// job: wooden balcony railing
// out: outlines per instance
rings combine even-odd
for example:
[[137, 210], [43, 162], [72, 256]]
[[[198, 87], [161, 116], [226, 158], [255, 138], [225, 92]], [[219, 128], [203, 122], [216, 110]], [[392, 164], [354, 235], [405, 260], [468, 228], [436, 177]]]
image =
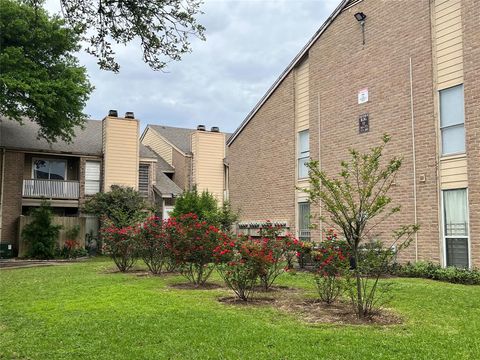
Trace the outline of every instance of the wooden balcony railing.
[[39, 198], [42, 197], [53, 199], [79, 199], [79, 181], [64, 180], [27, 179], [29, 180], [23, 180], [23, 197]]

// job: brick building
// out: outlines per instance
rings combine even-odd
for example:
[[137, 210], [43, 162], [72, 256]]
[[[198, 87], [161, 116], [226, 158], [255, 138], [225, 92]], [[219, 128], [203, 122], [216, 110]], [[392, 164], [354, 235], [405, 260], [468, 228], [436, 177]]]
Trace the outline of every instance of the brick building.
[[321, 168], [331, 175], [338, 173], [340, 161], [347, 158], [350, 146], [364, 152], [379, 143], [383, 133], [393, 136], [386, 155], [403, 155], [404, 162], [391, 194], [395, 203], [402, 206], [402, 211], [384, 225], [377, 235], [381, 239], [387, 238], [396, 224], [418, 223], [421, 227], [413, 243], [401, 256], [404, 261], [430, 260], [445, 265], [480, 266], [480, 60], [480, 7], [472, 0], [383, 1], [372, 0], [344, 0], [284, 71], [227, 142], [228, 152], [230, 199], [234, 208], [240, 209], [243, 226], [269, 219], [284, 222], [300, 237], [318, 241], [320, 233], [309, 231], [309, 215], [321, 211], [310, 206], [304, 193], [295, 188], [308, 186], [305, 162], [310, 158], [319, 160]]

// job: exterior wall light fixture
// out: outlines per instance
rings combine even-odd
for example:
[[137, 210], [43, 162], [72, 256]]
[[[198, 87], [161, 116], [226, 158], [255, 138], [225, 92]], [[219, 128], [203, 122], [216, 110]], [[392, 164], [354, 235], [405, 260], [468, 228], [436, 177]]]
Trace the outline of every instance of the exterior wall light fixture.
[[355, 13], [354, 18], [360, 23], [362, 30], [362, 44], [365, 45], [365, 20], [367, 16], [362, 12], [357, 12], [359, 13]]

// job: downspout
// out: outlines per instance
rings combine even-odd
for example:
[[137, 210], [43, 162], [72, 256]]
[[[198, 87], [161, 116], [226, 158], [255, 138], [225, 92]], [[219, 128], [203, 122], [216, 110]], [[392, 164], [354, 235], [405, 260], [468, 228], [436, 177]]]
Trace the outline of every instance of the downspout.
[[2, 238], [3, 218], [3, 209], [4, 189], [5, 168], [5, 148], [2, 148], [2, 164], [1, 173], [0, 194], [0, 243], [1, 245]]
[[[322, 170], [321, 159], [321, 129], [320, 108], [320, 95], [318, 91], [317, 94], [317, 107], [318, 127], [318, 165], [320, 170]], [[319, 212], [320, 222], [320, 236], [322, 239], [323, 229], [323, 221], [321, 220], [322, 216], [322, 204], [320, 204]]]
[[[414, 221], [416, 226], [418, 222], [417, 219], [417, 191], [416, 168], [416, 158], [415, 135], [415, 123], [414, 108], [413, 85], [413, 74], [412, 59], [410, 56], [409, 63], [410, 89], [411, 121], [412, 143], [412, 149], [413, 171], [413, 186], [414, 208]], [[419, 261], [418, 260], [418, 232], [415, 232], [415, 262]]]

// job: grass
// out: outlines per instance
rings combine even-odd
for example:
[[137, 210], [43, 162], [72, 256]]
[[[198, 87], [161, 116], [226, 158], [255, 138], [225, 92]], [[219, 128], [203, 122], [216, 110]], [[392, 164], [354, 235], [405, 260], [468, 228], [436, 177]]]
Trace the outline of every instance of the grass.
[[[395, 297], [390, 307], [405, 319], [404, 324], [391, 326], [308, 324], [271, 306], [238, 306], [221, 303], [216, 299], [229, 294], [225, 289], [199, 290], [174, 289], [167, 285], [185, 281], [180, 276], [151, 277], [142, 277], [132, 274], [109, 273], [114, 264], [105, 259], [96, 259], [85, 262], [65, 265], [0, 271], [0, 359], [258, 359], [480, 359], [480, 287], [449, 284], [419, 279], [395, 279]], [[278, 279], [281, 285], [304, 288], [313, 294], [313, 281], [309, 275], [301, 273], [296, 275], [284, 274]]]

